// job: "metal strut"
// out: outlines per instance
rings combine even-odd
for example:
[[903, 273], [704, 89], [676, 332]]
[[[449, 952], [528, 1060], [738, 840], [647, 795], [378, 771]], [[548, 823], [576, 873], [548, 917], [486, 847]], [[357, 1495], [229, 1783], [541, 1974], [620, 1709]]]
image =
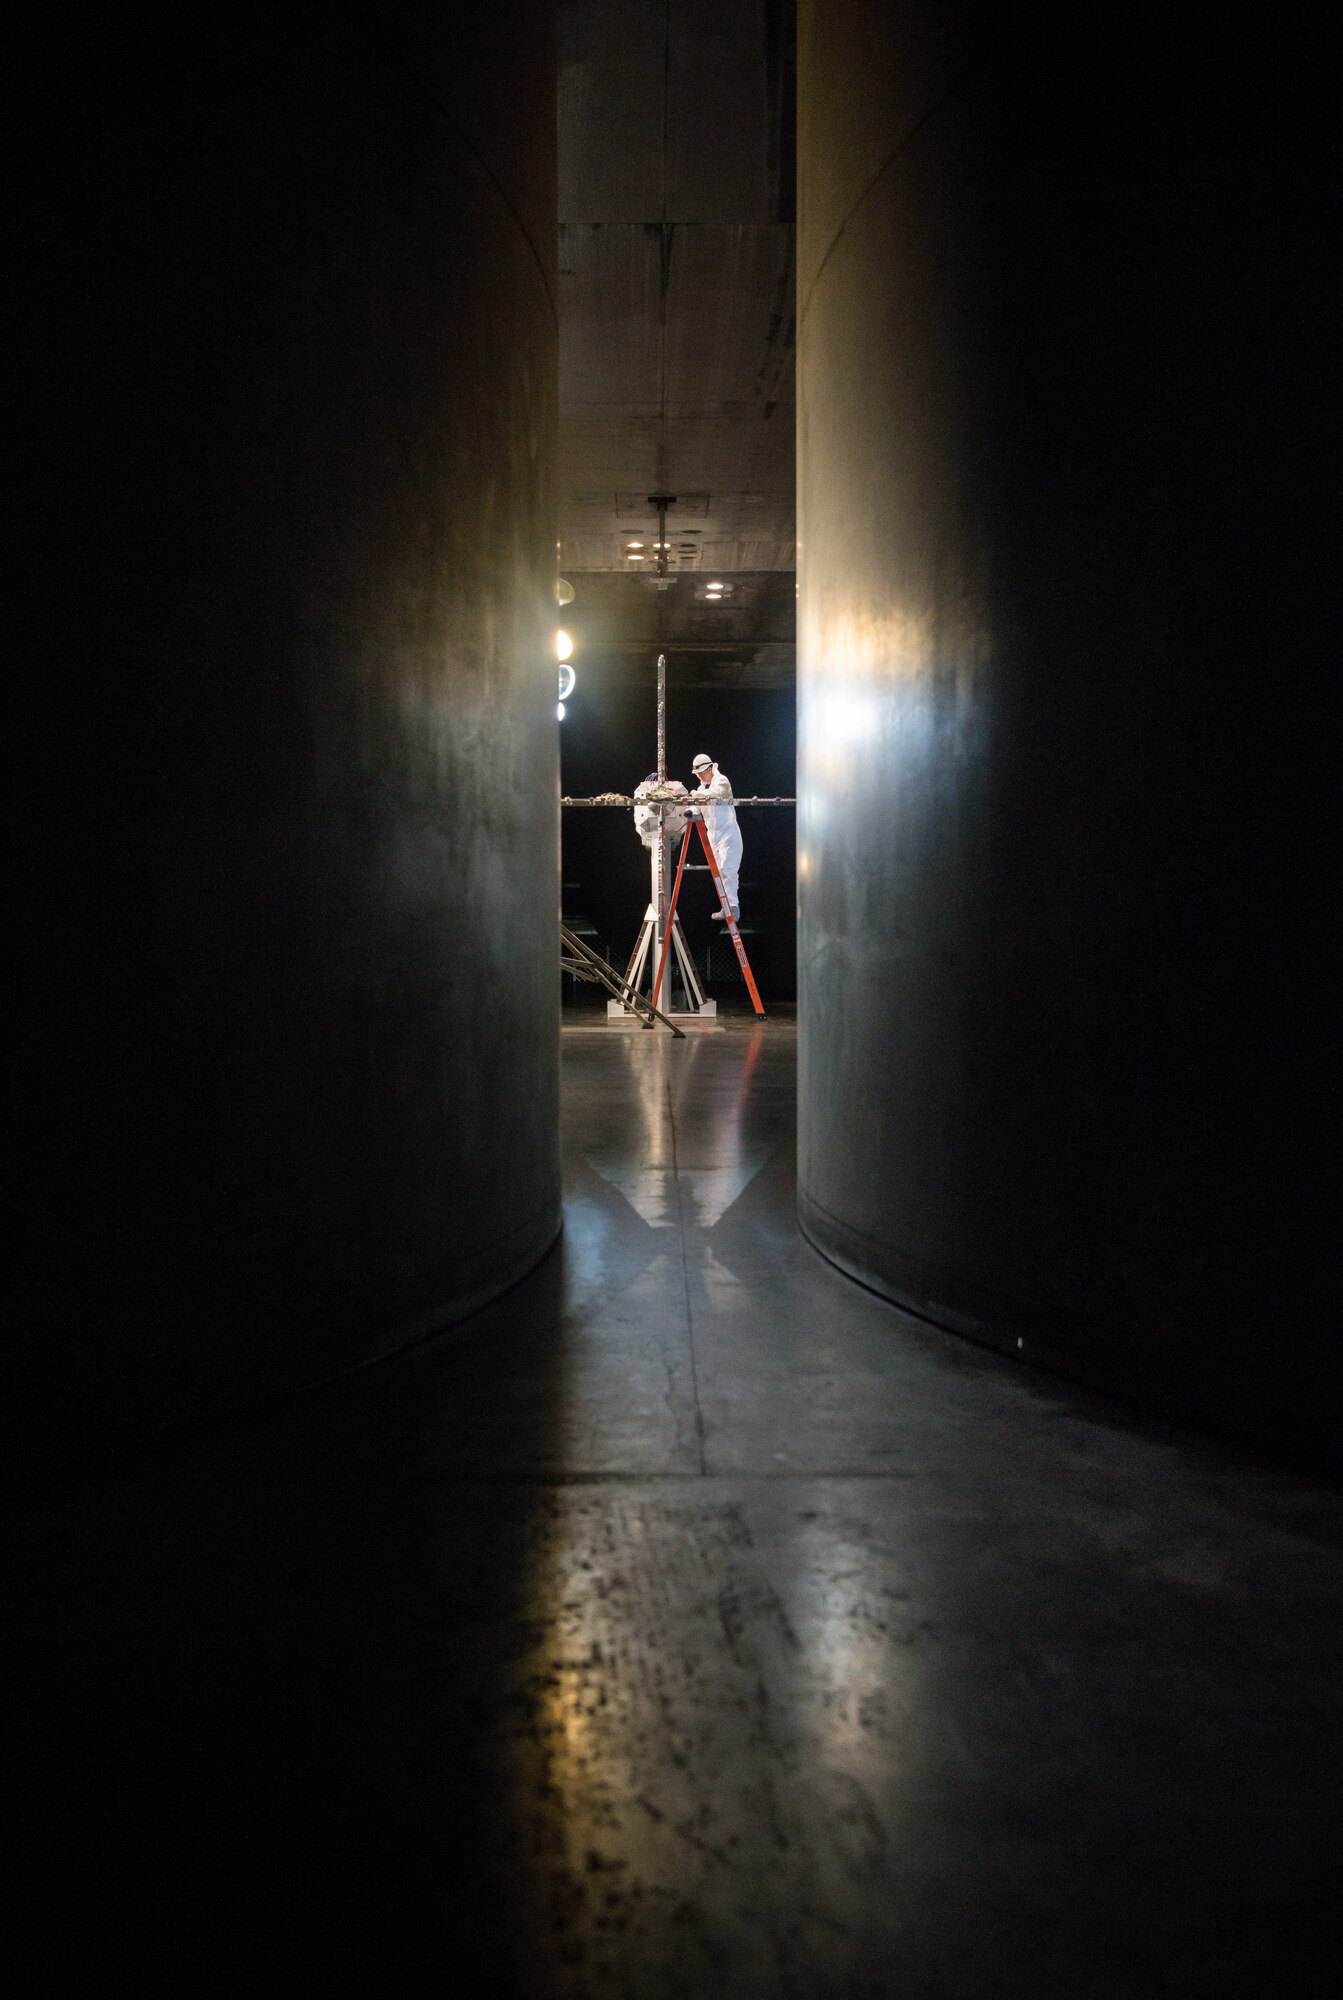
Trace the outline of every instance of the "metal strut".
[[657, 1009], [655, 1001], [646, 1000], [637, 990], [630, 989], [614, 968], [561, 923], [561, 969], [580, 979], [605, 986], [614, 997], [633, 1009], [643, 1020], [645, 1028], [652, 1029], [657, 1021], [668, 1027], [676, 1038], [685, 1038], [684, 1031]]

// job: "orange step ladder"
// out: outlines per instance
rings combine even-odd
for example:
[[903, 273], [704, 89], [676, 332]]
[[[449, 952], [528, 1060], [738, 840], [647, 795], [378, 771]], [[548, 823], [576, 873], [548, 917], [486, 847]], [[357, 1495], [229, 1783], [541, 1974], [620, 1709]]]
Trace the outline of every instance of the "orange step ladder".
[[651, 1006], [656, 1009], [689, 847], [692, 830], [698, 831], [718, 895], [728, 933], [731, 938], [756, 1015], [763, 1020], [765, 1012], [736, 922], [732, 914], [721, 875], [707, 833], [703, 818], [698, 815], [686, 822], [673, 890], [665, 924], [662, 946], [650, 1000]]

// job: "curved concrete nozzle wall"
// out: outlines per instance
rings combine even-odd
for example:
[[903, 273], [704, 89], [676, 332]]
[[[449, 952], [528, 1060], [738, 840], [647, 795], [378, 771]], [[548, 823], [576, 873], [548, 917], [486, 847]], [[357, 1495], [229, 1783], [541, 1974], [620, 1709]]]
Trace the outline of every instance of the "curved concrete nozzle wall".
[[26, 949], [21, 1255], [12, 1313], [24, 1356], [5, 1408], [21, 1463], [129, 1438], [202, 1409], [333, 1371], [470, 1310], [534, 1264], [558, 1231], [557, 764], [554, 681], [555, 89], [552, 9], [526, 0], [511, 8], [346, 9], [305, 28], [263, 8], [235, 9], [217, 35], [197, 16], [26, 33], [26, 336], [15, 383], [25, 434], [23, 595], [10, 627], [35, 737], [14, 802], [36, 925]]
[[799, 33], [799, 950], [801, 1220], [815, 1243], [863, 1280], [948, 1325], [1096, 1383], [1275, 1445], [1323, 1443], [1338, 1378], [1323, 1246], [1325, 1052], [1318, 949], [1327, 794], [1308, 777], [1331, 644], [1318, 499], [1334, 464], [1323, 349], [1328, 129], [1309, 48], [1232, 29], [1216, 40], [1152, 7], [1101, 26], [1083, 10], [803, 0]]

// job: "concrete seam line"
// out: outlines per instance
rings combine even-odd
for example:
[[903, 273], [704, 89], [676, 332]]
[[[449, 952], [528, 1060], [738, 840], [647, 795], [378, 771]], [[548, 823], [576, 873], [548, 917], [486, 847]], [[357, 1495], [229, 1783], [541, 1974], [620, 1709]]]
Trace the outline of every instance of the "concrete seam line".
[[[182, 1448], [195, 1439], [265, 1418], [409, 1359], [495, 1305], [534, 1274], [554, 1250], [564, 1230], [561, 1215], [536, 1232], [511, 1275], [487, 1291], [480, 1287], [456, 1308], [449, 1306], [412, 1320], [369, 1353], [353, 1359], [320, 1363], [194, 1406], [110, 1443], [82, 1467], [81, 1482], [96, 1487], [152, 1453]], [[41, 1504], [59, 1483], [68, 1491], [69, 1470], [61, 1466], [11, 1478], [7, 1472], [0, 1501]]]
[[464, 151], [473, 159], [497, 194], [527, 245], [536, 264], [556, 328], [559, 320], [558, 301], [544, 261], [531, 232], [487, 160], [464, 129], [420, 76], [403, 64], [395, 55], [387, 54], [386, 60], [423, 98], [453, 133]]
[[[883, 1246], [853, 1230], [799, 1188], [796, 1221], [799, 1232], [816, 1254], [850, 1281], [904, 1313], [954, 1335], [1005, 1354], [1009, 1353], [1008, 1342], [1014, 1336], [1006, 1326], [944, 1302], [928, 1293], [885, 1275], [876, 1260], [864, 1264], [857, 1249], [824, 1240], [824, 1223], [833, 1223], [835, 1233], [880, 1252]], [[1012, 1358], [1025, 1360], [1013, 1351]]]
[[311, 1385], [320, 1387], [390, 1363], [425, 1346], [492, 1306], [532, 1275], [559, 1242], [564, 1227], [562, 1205], [556, 1217], [544, 1211], [539, 1231], [534, 1221], [500, 1239], [502, 1245], [520, 1244], [517, 1266], [507, 1277], [485, 1279], [457, 1301], [430, 1308], [401, 1324], [369, 1354], [340, 1366]]
[[817, 285], [842, 235], [878, 185], [920, 136], [926, 127], [960, 91], [966, 82], [983, 64], [982, 58], [970, 62], [954, 77], [942, 93], [929, 102], [905, 131], [891, 152], [870, 177], [840, 221], [814, 273], [798, 315], [799, 331], [804, 321]]
[[966, 73], [962, 73], [944, 93], [930, 104], [903, 135], [895, 147], [874, 172], [839, 222], [815, 271], [798, 314], [799, 331], [805, 320], [815, 291], [835, 249], [850, 223], [867, 201], [874, 190], [922, 132], [925, 126], [959, 89]]
[[699, 1463], [698, 1477], [707, 1477], [704, 1422], [699, 1389], [693, 1317], [686, 1250], [685, 1229], [675, 1125], [675, 1111], [669, 1081], [667, 1085], [667, 1105], [672, 1151], [673, 1181], [676, 1193], [677, 1225], [680, 1251], [695, 1432]]

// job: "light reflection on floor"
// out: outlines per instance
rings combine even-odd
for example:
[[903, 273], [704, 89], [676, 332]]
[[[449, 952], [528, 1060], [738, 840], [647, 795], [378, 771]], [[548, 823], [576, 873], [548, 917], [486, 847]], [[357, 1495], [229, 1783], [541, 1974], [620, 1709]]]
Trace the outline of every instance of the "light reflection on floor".
[[31, 1524], [17, 1564], [32, 1635], [9, 1680], [34, 1769], [22, 1792], [29, 1852], [47, 1857], [57, 1905], [79, 1917], [41, 1925], [48, 1966], [69, 1937], [105, 1968], [170, 1960], [177, 1990], [245, 1991], [282, 1973], [300, 1990], [426, 1993], [461, 1988], [525, 2000], [775, 2000], [1036, 2000], [1305, 1994], [1333, 1943], [1343, 1501], [1144, 1425], [910, 1319], [819, 1261], [793, 1222], [794, 1032], [741, 1022], [684, 1041], [593, 1024], [565, 1032], [566, 1236], [534, 1278], [444, 1341], [388, 1369], [155, 1461]]

